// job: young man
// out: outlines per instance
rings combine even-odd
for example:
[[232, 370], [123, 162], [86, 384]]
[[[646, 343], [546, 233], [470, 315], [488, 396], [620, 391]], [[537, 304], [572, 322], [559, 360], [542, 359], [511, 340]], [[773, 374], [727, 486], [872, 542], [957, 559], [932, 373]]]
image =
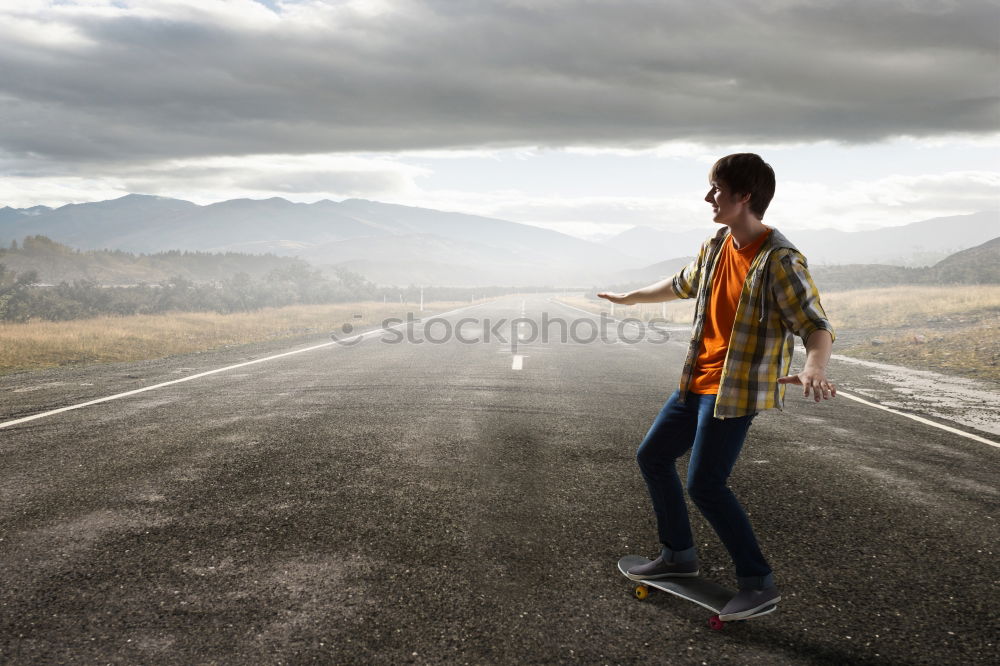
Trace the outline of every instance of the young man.
[[[771, 569], [762, 554], [746, 514], [726, 483], [754, 417], [762, 410], [782, 406], [786, 383], [799, 384], [816, 402], [836, 396], [836, 390], [825, 374], [835, 333], [823, 309], [803, 255], [777, 230], [761, 222], [776, 189], [773, 169], [756, 154], [740, 153], [720, 158], [709, 173], [711, 187], [704, 200], [712, 205], [714, 222], [724, 226], [703, 244], [698, 257], [673, 277], [629, 293], [600, 292], [598, 296], [619, 304], [651, 303], [683, 298], [697, 298], [691, 339], [679, 387], [667, 401], [638, 449], [637, 460], [651, 497], [663, 550], [652, 563], [628, 570], [630, 579], [698, 576], [699, 565], [675, 461], [691, 448], [687, 479], [687, 492], [721, 539], [735, 563], [739, 592], [718, 615], [723, 621], [744, 618], [780, 600]], [[808, 351], [803, 371], [789, 375], [795, 335], [801, 337]]]

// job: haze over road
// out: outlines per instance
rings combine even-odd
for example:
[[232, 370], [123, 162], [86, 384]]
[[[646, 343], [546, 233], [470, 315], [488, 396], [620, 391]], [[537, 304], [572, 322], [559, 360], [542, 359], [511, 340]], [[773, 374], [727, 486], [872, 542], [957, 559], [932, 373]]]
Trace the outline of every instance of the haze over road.
[[[619, 341], [611, 325], [609, 342], [532, 341], [511, 349], [510, 341], [384, 344], [376, 334], [354, 346], [328, 346], [0, 429], [0, 662], [258, 663], [349, 662], [823, 663], [987, 663], [997, 651], [999, 449], [842, 398], [816, 405], [791, 386], [784, 410], [757, 416], [730, 483], [748, 510], [783, 596], [777, 613], [715, 633], [706, 626], [708, 612], [664, 594], [639, 603], [614, 565], [622, 554], [656, 552], [654, 518], [633, 456], [647, 428], [678, 380], [687, 332], [664, 344], [654, 334], [635, 344]], [[147, 362], [28, 373], [0, 378], [0, 422], [290, 350], [274, 343]], [[545, 297], [512, 297], [452, 312], [447, 321], [526, 318], [596, 319]], [[691, 514], [705, 577], [733, 586], [731, 562], [715, 535], [692, 504]], [[845, 391], [864, 380], [865, 367], [833, 361], [831, 375]], [[466, 338], [482, 339], [475, 320], [463, 328]]]

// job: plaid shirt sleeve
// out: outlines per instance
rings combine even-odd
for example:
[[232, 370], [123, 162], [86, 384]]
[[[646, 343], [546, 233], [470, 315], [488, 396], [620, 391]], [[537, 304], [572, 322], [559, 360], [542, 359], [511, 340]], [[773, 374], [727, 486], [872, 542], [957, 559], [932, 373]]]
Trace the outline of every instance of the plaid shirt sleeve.
[[673, 277], [672, 282], [672, 288], [678, 298], [683, 299], [693, 298], [697, 296], [701, 277], [703, 260], [707, 251], [708, 243], [704, 243], [699, 251], [699, 255]]
[[805, 257], [798, 251], [783, 249], [771, 264], [772, 289], [782, 322], [805, 343], [813, 332], [822, 329], [830, 332], [831, 338], [836, 339], [834, 330], [821, 304], [819, 293], [808, 270]]

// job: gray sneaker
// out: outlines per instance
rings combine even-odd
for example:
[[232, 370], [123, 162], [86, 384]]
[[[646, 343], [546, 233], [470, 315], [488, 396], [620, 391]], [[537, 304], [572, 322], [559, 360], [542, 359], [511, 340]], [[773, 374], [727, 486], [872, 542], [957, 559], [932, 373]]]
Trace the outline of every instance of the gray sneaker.
[[699, 566], [697, 560], [686, 562], [665, 562], [662, 555], [646, 564], [633, 567], [626, 572], [626, 576], [633, 580], [652, 580], [670, 577], [696, 577], [699, 573]]
[[735, 597], [726, 604], [719, 614], [719, 619], [723, 621], [738, 620], [751, 616], [778, 602], [781, 598], [776, 587], [772, 586], [760, 590], [750, 589], [740, 590]]

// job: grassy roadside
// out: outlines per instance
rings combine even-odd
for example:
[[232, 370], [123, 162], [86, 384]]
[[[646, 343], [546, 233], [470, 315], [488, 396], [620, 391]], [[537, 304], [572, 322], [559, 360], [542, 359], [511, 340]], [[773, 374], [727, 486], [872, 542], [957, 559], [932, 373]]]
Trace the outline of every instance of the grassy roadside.
[[836, 349], [837, 353], [847, 356], [919, 369], [932, 370], [941, 373], [1000, 382], [1000, 317], [994, 316], [992, 320], [970, 325], [962, 325], [950, 330], [931, 327], [918, 327], [890, 332], [887, 336], [886, 331], [868, 331], [866, 338], [844, 349]]
[[[892, 364], [962, 376], [1000, 381], [1000, 285], [957, 285], [953, 286], [900, 286], [825, 293], [821, 296], [823, 305], [838, 334], [835, 353]], [[614, 313], [617, 318], [634, 317], [645, 319], [663, 316], [668, 322], [689, 324], [693, 317], [693, 300], [660, 304], [615, 306]], [[610, 312], [610, 303], [579, 295], [558, 300], [595, 313]]]
[[1000, 312], [1000, 285], [956, 285], [952, 286], [900, 286], [825, 293], [822, 297], [823, 305], [835, 326], [847, 329], [868, 329], [916, 326], [931, 324], [952, 324], [959, 325], [978, 322], [982, 318], [996, 317]]
[[[405, 318], [407, 312], [417, 313], [420, 306], [375, 302], [327, 305], [302, 305], [263, 309], [255, 312], [224, 315], [213, 313], [181, 313], [116, 317], [109, 316], [62, 322], [0, 323], [0, 374], [61, 366], [144, 360], [258, 342], [332, 332], [341, 333], [345, 323], [356, 329], [377, 324], [390, 317]], [[469, 304], [466, 302], [435, 302], [424, 304], [425, 313], [442, 312]]]
[[824, 306], [838, 332], [844, 333], [836, 345], [836, 352], [848, 356], [948, 374], [1000, 381], [1000, 285], [957, 285], [945, 287], [905, 286], [828, 293], [822, 297]]

